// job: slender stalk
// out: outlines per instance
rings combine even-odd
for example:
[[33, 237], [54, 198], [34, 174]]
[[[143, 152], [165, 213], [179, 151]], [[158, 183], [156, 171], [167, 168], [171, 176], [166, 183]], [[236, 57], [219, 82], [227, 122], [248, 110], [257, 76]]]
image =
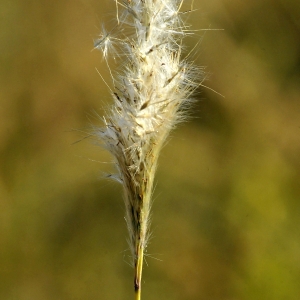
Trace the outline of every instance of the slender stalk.
[[125, 217], [128, 228], [129, 236], [128, 242], [131, 250], [135, 272], [134, 280], [135, 300], [141, 300], [141, 283], [144, 254], [148, 238], [151, 199], [158, 156], [163, 144], [171, 129], [184, 118], [184, 113], [190, 102], [189, 97], [196, 87], [195, 78], [200, 82], [198, 70], [181, 58], [182, 50], [182, 39], [186, 35], [187, 29], [181, 20], [179, 11], [183, 1], [175, 0], [128, 0], [119, 5], [123, 10], [117, 18], [117, 23], [110, 32], [104, 30], [95, 44], [95, 48], [101, 50], [109, 67], [107, 57], [109, 53], [113, 53], [114, 45], [118, 43], [117, 49], [122, 49], [116, 57], [122, 57], [123, 64], [117, 76], [113, 76], [111, 71], [113, 86], [110, 88], [114, 101], [110, 114], [104, 119], [105, 127], [95, 130], [113, 156], [118, 173], [109, 176], [123, 185], [126, 214]]
[[140, 300], [141, 298], [141, 280], [142, 276], [143, 260], [143, 256], [144, 256], [143, 252], [144, 252], [143, 248], [140, 248], [138, 252], [138, 257], [135, 268], [135, 277], [134, 281], [135, 291], [135, 300]]

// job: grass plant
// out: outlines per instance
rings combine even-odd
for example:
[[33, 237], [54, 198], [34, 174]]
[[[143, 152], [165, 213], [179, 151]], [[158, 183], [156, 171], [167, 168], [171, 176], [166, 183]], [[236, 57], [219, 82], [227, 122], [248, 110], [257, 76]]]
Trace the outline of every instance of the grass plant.
[[[191, 95], [200, 82], [201, 72], [183, 57], [183, 38], [190, 33], [182, 18], [190, 11], [181, 11], [183, 0], [127, 0], [123, 2], [116, 2], [117, 12], [116, 23], [110, 31], [103, 30], [99, 39], [95, 41], [95, 48], [101, 50], [112, 77], [112, 85], [110, 89], [114, 102], [107, 116], [103, 118], [105, 126], [95, 131], [113, 157], [116, 165], [117, 173], [108, 176], [123, 185], [126, 214], [125, 218], [128, 227], [129, 237], [128, 241], [131, 252], [134, 269], [134, 287], [136, 300], [141, 300], [141, 283], [144, 254], [149, 236], [149, 227], [151, 200], [153, 189], [153, 184], [159, 153], [170, 131], [176, 124], [184, 119], [186, 110], [191, 104]], [[117, 72], [111, 71], [108, 61], [110, 53], [122, 64]]]

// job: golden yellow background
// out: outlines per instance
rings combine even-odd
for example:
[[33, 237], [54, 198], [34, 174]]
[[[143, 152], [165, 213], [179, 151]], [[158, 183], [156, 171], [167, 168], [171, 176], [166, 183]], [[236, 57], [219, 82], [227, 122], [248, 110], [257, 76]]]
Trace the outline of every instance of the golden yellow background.
[[[195, 11], [187, 16], [192, 29], [225, 29], [216, 31], [201, 30], [186, 40], [188, 52], [199, 41], [194, 58], [197, 65], [206, 67], [208, 78], [203, 84], [225, 96], [225, 99], [206, 87], [199, 88], [191, 119], [176, 129], [161, 153], [154, 196], [151, 239], [143, 277], [142, 300], [296, 300], [300, 299], [300, 38], [300, 6], [298, 0], [194, 0]], [[0, 300], [44, 300], [133, 299], [133, 271], [128, 264], [130, 256], [126, 242], [127, 237], [121, 187], [102, 178], [103, 172], [113, 171], [110, 157], [94, 138], [84, 139], [90, 132], [91, 124], [101, 126], [99, 118], [111, 100], [108, 90], [95, 68], [109, 81], [109, 74], [99, 51], [93, 51], [93, 41], [100, 32], [102, 21], [111, 26], [115, 11], [114, 1], [106, 0], [40, 1], [2, 0], [0, 4], [0, 272]], [[187, 2], [183, 10], [190, 9]]]

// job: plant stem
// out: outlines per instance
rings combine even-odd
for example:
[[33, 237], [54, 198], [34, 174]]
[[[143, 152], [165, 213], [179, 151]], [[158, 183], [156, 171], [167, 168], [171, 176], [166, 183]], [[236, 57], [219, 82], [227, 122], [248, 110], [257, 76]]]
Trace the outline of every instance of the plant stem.
[[143, 260], [144, 251], [142, 247], [139, 247], [139, 250], [137, 251], [138, 255], [137, 260], [135, 264], [135, 277], [134, 281], [135, 295], [135, 300], [140, 300], [141, 298], [141, 280], [142, 276]]

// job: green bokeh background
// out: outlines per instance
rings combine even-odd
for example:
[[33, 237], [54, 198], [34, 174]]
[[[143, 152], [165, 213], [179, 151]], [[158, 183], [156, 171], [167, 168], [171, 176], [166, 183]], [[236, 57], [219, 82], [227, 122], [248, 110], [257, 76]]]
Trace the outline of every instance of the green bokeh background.
[[[198, 92], [191, 119], [176, 129], [161, 153], [154, 196], [151, 239], [143, 279], [143, 300], [256, 300], [300, 300], [300, 12], [299, 0], [194, 0], [195, 10], [187, 19], [194, 29], [225, 29], [215, 31], [205, 30], [186, 40], [188, 51], [201, 39], [194, 57], [197, 65], [205, 66], [208, 76], [204, 84], [226, 98], [203, 86]], [[95, 67], [109, 81], [109, 74], [99, 52], [93, 50], [93, 40], [100, 31], [102, 21], [109, 22], [114, 16], [114, 2], [109, 0], [40, 1], [0, 0], [0, 7], [0, 293], [0, 300], [42, 300], [133, 299], [133, 270], [128, 264], [130, 256], [126, 242], [127, 237], [121, 187], [102, 178], [102, 173], [112, 171], [111, 158], [93, 139], [83, 139], [88, 135], [90, 124], [102, 125], [97, 115], [102, 115], [111, 98]]]

